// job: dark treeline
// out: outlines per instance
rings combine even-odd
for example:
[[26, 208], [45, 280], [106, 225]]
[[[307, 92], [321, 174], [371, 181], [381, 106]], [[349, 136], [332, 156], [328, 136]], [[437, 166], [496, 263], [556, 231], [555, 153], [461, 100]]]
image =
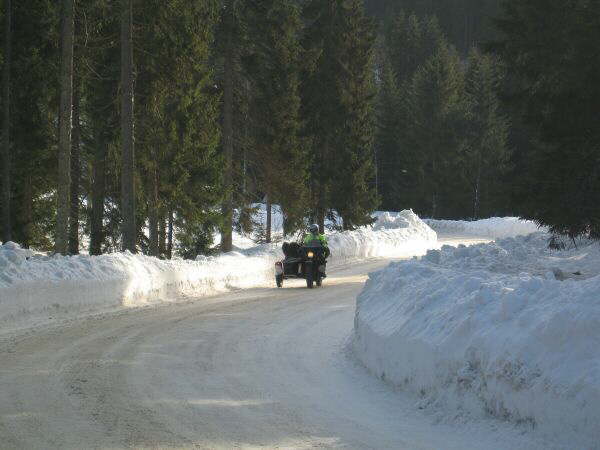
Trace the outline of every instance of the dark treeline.
[[462, 55], [466, 56], [472, 47], [481, 45], [498, 35], [498, 30], [494, 23], [494, 19], [500, 15], [502, 0], [365, 0], [369, 12], [383, 21], [392, 20], [399, 12], [404, 11], [408, 13], [413, 13], [420, 17], [429, 17], [434, 16], [438, 18], [440, 25], [448, 39], [459, 51]]
[[[304, 227], [307, 219], [322, 222], [335, 210], [343, 219], [343, 227], [350, 228], [370, 223], [370, 213], [376, 204], [374, 152], [375, 119], [374, 22], [368, 17], [360, 0], [331, 2], [282, 0], [235, 0], [191, 2], [184, 0], [32, 0], [24, 3], [4, 1], [2, 11], [5, 19], [3, 59], [2, 240], [65, 254], [85, 249], [94, 254], [123, 249], [169, 258], [175, 253], [188, 258], [209, 250], [215, 230], [222, 231], [222, 251], [230, 250], [233, 227], [251, 229], [249, 204], [262, 201], [282, 206], [287, 233]], [[268, 242], [272, 231], [268, 225], [263, 235]]]
[[413, 208], [421, 214], [446, 218], [462, 218], [509, 214], [516, 214], [550, 227], [553, 232], [574, 236], [600, 234], [600, 127], [597, 122], [600, 112], [600, 56], [597, 45], [600, 37], [600, 3], [581, 0], [522, 1], [516, 0], [475, 1], [373, 0], [367, 3], [373, 13], [381, 15], [381, 41], [378, 62], [380, 76], [379, 121], [377, 147], [380, 195], [384, 209]]
[[380, 88], [379, 95], [379, 131], [377, 136], [378, 188], [384, 210], [412, 208], [421, 215], [437, 218], [475, 218], [511, 212], [507, 186], [502, 180], [507, 176], [509, 165], [508, 120], [499, 98], [499, 90], [503, 82], [505, 70], [497, 56], [482, 53], [477, 47], [472, 47], [464, 58], [448, 40], [436, 16], [419, 16], [413, 13], [401, 11], [383, 25], [379, 59]]
[[[199, 2], [183, 0], [29, 0], [25, 2], [2, 0], [2, 184], [0, 229], [3, 241], [12, 240], [25, 246], [73, 254], [84, 248], [93, 254], [123, 249], [169, 258], [176, 254], [188, 258], [210, 251], [214, 230], [221, 231], [223, 252], [231, 249], [233, 229], [251, 230], [251, 204], [259, 202], [282, 205], [287, 233], [301, 229], [308, 220], [323, 224], [326, 218], [341, 218], [340, 226], [349, 229], [369, 223], [372, 210], [412, 208], [426, 217], [473, 218], [498, 214], [521, 214], [563, 233], [599, 235], [600, 215], [597, 203], [600, 173], [598, 112], [599, 104], [598, 3], [581, 0], [521, 1], [347, 0], [210, 0]], [[272, 239], [269, 223], [263, 238]]]

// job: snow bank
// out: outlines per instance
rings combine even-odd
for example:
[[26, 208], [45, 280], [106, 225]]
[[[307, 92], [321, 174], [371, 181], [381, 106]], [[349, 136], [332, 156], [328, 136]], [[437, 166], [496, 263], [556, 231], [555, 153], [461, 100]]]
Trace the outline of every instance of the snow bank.
[[512, 217], [500, 218], [496, 217], [475, 221], [461, 221], [441, 220], [425, 219], [425, 221], [432, 229], [441, 234], [450, 234], [468, 236], [486, 237], [492, 239], [512, 237], [530, 234], [541, 230], [535, 222]]
[[429, 251], [423, 259], [395, 263], [371, 276], [357, 302], [353, 348], [365, 365], [381, 378], [421, 395], [423, 406], [432, 405], [445, 414], [451, 409], [455, 415], [481, 416], [490, 414], [511, 421], [531, 424], [568, 448], [600, 448], [600, 259], [598, 244], [588, 244], [578, 249], [556, 252], [547, 250], [547, 235], [539, 233], [530, 236], [459, 248], [445, 246], [440, 250]]
[[[20, 317], [45, 314], [78, 313], [118, 307], [130, 307], [175, 300], [179, 297], [195, 297], [206, 296], [233, 289], [269, 286], [274, 285], [274, 262], [284, 257], [278, 245], [264, 245], [215, 257], [200, 257], [195, 261], [172, 260], [166, 261], [146, 256], [121, 253], [98, 256], [81, 255], [70, 257], [37, 255], [12, 243], [0, 247], [0, 323], [8, 323]], [[423, 253], [436, 244], [436, 234], [411, 211], [404, 211], [393, 218], [394, 229], [386, 229], [388, 222], [379, 222], [375, 230], [365, 228], [353, 232], [335, 233], [329, 236], [333, 265], [353, 259], [396, 256], [417, 252]]]
[[376, 257], [397, 258], [424, 254], [428, 249], [433, 247], [437, 241], [437, 234], [416, 215], [411, 211], [405, 211], [398, 213], [384, 213], [378, 216], [372, 227], [363, 227], [355, 231], [328, 234], [328, 240], [332, 253], [331, 261], [334, 263], [356, 258], [361, 259]]
[[210, 295], [230, 289], [251, 287], [266, 282], [271, 279], [273, 252], [263, 248], [252, 255], [233, 253], [214, 258], [204, 258], [198, 261], [171, 260], [167, 261], [141, 255], [134, 255], [128, 252], [96, 256], [80, 255], [70, 257], [33, 255], [11, 243], [0, 247], [0, 322], [10, 321], [25, 314], [49, 313], [54, 314], [83, 312], [118, 307], [142, 306], [150, 303], [175, 300], [183, 296]]

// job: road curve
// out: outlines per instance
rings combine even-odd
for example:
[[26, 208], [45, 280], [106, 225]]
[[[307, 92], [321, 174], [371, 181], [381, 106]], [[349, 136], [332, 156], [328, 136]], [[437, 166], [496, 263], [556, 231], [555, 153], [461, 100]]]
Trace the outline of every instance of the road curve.
[[332, 271], [323, 289], [308, 290], [299, 283], [289, 283], [285, 289], [257, 289], [179, 304], [95, 316], [72, 323], [0, 339], [0, 449], [233, 448], [306, 448], [407, 449], [530, 448], [537, 446], [531, 437], [508, 425], [492, 421], [461, 423], [439, 421], [448, 416], [419, 410], [413, 397], [395, 390], [369, 374], [350, 355], [346, 346], [352, 330], [355, 299], [368, 273], [386, 264], [382, 261], [373, 261]]

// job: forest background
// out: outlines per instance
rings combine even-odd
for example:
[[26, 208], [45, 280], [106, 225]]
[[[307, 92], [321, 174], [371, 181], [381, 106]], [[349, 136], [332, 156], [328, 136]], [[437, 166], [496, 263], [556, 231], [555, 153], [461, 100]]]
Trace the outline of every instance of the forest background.
[[[0, 232], [4, 242], [12, 240], [26, 247], [72, 254], [85, 251], [96, 254], [124, 249], [167, 258], [178, 256], [190, 258], [213, 251], [214, 230], [221, 231], [220, 251], [231, 251], [233, 230], [252, 230], [252, 205], [258, 202], [281, 205], [288, 234], [300, 230], [311, 220], [323, 225], [328, 217], [347, 230], [370, 223], [372, 211], [411, 209], [424, 217], [473, 219], [498, 215], [519, 215], [550, 227], [556, 234], [600, 236], [600, 84], [600, 4], [587, 0], [369, 0], [209, 0], [198, 2], [179, 0], [30, 0], [26, 2], [2, 1], [2, 183]], [[270, 221], [259, 233], [266, 242], [271, 240]]]

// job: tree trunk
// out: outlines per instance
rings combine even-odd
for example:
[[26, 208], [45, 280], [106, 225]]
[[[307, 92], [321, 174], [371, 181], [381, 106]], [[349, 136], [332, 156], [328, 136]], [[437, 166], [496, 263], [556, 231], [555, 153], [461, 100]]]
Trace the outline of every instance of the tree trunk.
[[325, 206], [324, 189], [323, 182], [319, 181], [317, 205], [317, 223], [319, 226], [321, 231], [324, 232], [325, 214]]
[[149, 247], [150, 255], [157, 257], [159, 256], [159, 233], [158, 224], [159, 220], [158, 189], [158, 172], [157, 167], [152, 167], [150, 175], [150, 199], [151, 199], [149, 207], [149, 235], [150, 245]]
[[81, 127], [80, 124], [80, 80], [78, 77], [73, 94], [73, 121], [72, 138], [71, 161], [71, 182], [70, 205], [69, 238], [69, 254], [74, 255], [79, 253], [79, 193], [81, 173], [80, 158]]
[[92, 205], [90, 225], [90, 249], [89, 251], [91, 255], [102, 255], [102, 246], [104, 239], [104, 228], [103, 224], [104, 212], [105, 190], [105, 174], [107, 147], [105, 139], [99, 135], [94, 153], [92, 172], [92, 186], [91, 201]]
[[23, 248], [29, 248], [33, 243], [33, 228], [34, 224], [33, 213], [33, 182], [31, 174], [29, 173], [25, 176], [24, 181], [25, 185], [23, 187], [21, 211], [20, 220], [22, 228], [22, 243]]
[[58, 172], [57, 207], [55, 253], [67, 254], [68, 248], [68, 231], [70, 191], [71, 151], [71, 142], [73, 87], [73, 53], [74, 23], [73, 0], [62, 0], [61, 56], [61, 67], [60, 78], [61, 92], [60, 97], [58, 158], [59, 162]]
[[227, 29], [227, 38], [225, 54], [224, 80], [223, 131], [224, 174], [225, 186], [225, 196], [222, 209], [223, 217], [223, 221], [221, 237], [221, 252], [230, 252], [232, 248], [233, 216], [233, 187], [234, 189], [233, 176], [233, 105], [234, 97], [233, 93], [234, 85], [234, 57], [233, 24], [235, 19], [233, 8], [233, 0], [227, 0], [225, 9]]
[[167, 247], [166, 251], [167, 255], [167, 259], [171, 260], [172, 259], [173, 247], [173, 228], [174, 224], [173, 223], [174, 219], [173, 212], [169, 210], [168, 218], [167, 241]]
[[121, 206], [123, 218], [122, 229], [122, 248], [135, 254], [136, 248], [135, 197], [134, 174], [135, 168], [133, 106], [134, 101], [133, 82], [132, 14], [132, 0], [121, 0], [122, 13], [121, 20], [121, 128], [122, 150], [121, 187]]
[[266, 202], [266, 241], [267, 243], [271, 243], [272, 239], [272, 206], [270, 198], [271, 197], [267, 195]]
[[10, 81], [11, 60], [12, 16], [11, 0], [5, 0], [4, 60], [3, 75], [3, 101], [2, 148], [2, 238], [3, 242], [9, 242], [12, 238], [11, 209], [10, 211], [11, 195], [10, 168]]
[[432, 190], [431, 193], [431, 218], [434, 219], [437, 217], [438, 202], [437, 195], [437, 187], [439, 178], [437, 171], [437, 163], [436, 156], [435, 153], [432, 160], [431, 183]]
[[481, 173], [481, 156], [479, 156], [478, 160], [477, 173], [475, 185], [474, 190], [474, 206], [473, 215], [474, 219], [479, 219], [480, 199]]
[[[317, 223], [322, 231], [324, 233], [324, 228], [326, 209], [325, 192], [326, 188], [324, 179], [317, 176], [315, 179], [317, 184], [316, 215]], [[329, 142], [329, 138], [326, 138], [325, 144], [320, 150], [318, 154], [319, 161], [318, 162], [318, 167], [322, 169], [325, 165], [325, 155], [330, 153]]]
[[[243, 145], [243, 152], [242, 175], [242, 184], [243, 200], [246, 204], [248, 197], [248, 153], [250, 130], [250, 119], [250, 115], [248, 111], [244, 114]], [[246, 99], [250, 98], [251, 92], [250, 81], [246, 79], [244, 83], [244, 95]]]
[[159, 223], [158, 235], [159, 243], [159, 254], [162, 259], [166, 254], [166, 233], [166, 221], [163, 213], [160, 214]]

